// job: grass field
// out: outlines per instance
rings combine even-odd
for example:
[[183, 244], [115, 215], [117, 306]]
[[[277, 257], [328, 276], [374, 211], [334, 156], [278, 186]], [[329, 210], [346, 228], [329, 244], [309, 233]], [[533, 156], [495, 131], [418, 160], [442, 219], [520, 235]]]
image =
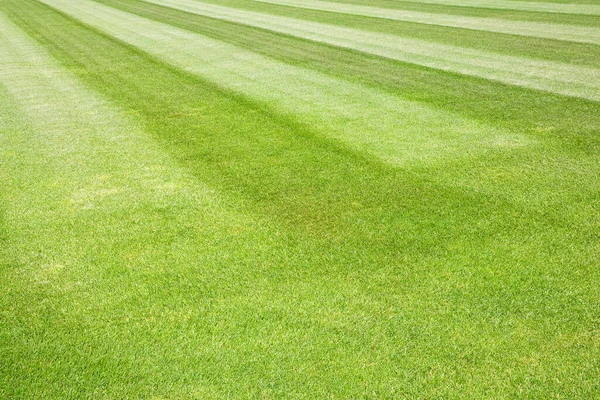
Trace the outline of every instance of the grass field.
[[600, 3], [593, 0], [93, 0], [0, 0], [0, 399], [600, 399]]

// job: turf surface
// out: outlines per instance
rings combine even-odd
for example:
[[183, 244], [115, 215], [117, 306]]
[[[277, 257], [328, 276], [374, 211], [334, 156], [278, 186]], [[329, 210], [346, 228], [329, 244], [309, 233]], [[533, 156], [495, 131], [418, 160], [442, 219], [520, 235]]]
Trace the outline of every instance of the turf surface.
[[[592, 3], [465, 0], [405, 2], [378, 1], [103, 0], [0, 0], [0, 398], [593, 398], [600, 395], [600, 95], [597, 5]], [[535, 31], [541, 24], [557, 24], [563, 31]], [[377, 17], [386, 7], [408, 12]], [[482, 18], [490, 18], [490, 25], [472, 26]]]

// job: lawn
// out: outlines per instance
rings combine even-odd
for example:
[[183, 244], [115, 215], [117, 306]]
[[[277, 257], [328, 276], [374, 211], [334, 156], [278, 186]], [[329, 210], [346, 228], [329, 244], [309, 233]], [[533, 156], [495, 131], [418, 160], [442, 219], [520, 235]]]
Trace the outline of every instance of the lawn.
[[0, 0], [0, 399], [591, 399], [600, 397], [600, 4], [595, 1], [415, 0]]

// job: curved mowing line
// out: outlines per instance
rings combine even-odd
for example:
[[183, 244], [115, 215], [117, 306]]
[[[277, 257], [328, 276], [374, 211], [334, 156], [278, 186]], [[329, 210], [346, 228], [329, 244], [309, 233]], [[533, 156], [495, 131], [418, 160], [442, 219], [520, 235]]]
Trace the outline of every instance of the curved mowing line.
[[255, 0], [257, 2], [339, 13], [401, 21], [468, 29], [499, 33], [510, 34], [593, 44], [600, 44], [600, 28], [584, 27], [560, 24], [520, 21], [511, 21], [494, 18], [474, 17], [389, 9], [316, 0]]
[[[600, 15], [600, 5], [584, 4], [570, 4], [558, 3], [536, 2], [509, 0], [407, 0], [416, 3], [430, 4], [450, 6], [454, 6], [508, 10], [550, 13], [584, 15]], [[351, 1], [340, 0], [339, 3], [351, 3]]]
[[[513, 85], [592, 100], [600, 101], [600, 69], [505, 55], [467, 48], [432, 43], [424, 40], [403, 38], [393, 35], [377, 33], [284, 17], [185, 0], [146, 0], [149, 2], [189, 12], [233, 22], [244, 24], [298, 37], [367, 53], [387, 58], [437, 69], [493, 80]], [[59, 3], [65, 0], [47, 0], [48, 2]]]
[[308, 69], [294, 66], [268, 58], [223, 42], [92, 2], [76, 2], [68, 0], [43, 0], [76, 18], [179, 68], [206, 78], [228, 89], [268, 104], [271, 108], [292, 116], [361, 151], [366, 151], [391, 164], [430, 161], [449, 156], [467, 155], [492, 147], [521, 145], [512, 134], [453, 113], [435, 109], [419, 103], [404, 100], [376, 89], [353, 83]]

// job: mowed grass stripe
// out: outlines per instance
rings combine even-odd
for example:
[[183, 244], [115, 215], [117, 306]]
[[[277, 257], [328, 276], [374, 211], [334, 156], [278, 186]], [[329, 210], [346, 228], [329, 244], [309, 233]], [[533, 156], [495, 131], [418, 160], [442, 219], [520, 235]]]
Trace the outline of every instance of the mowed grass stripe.
[[[567, 14], [546, 12], [524, 11], [489, 8], [456, 6], [451, 4], [433, 3], [427, 3], [398, 0], [327, 0], [340, 4], [346, 4], [376, 7], [394, 10], [405, 10], [462, 16], [467, 16], [502, 19], [507, 20], [528, 21], [600, 27], [600, 19], [597, 15]], [[210, 0], [213, 1], [225, 1], [223, 0]]]
[[[425, 41], [363, 31], [358, 30], [247, 11], [184, 0], [151, 0], [150, 2], [229, 21], [242, 23], [333, 45], [352, 49], [396, 60], [478, 77], [495, 80], [505, 83], [594, 100], [600, 100], [600, 69], [498, 54], [455, 46], [441, 45]], [[62, 3], [58, 0], [54, 4]]]
[[[361, 30], [390, 34], [403, 37], [412, 38], [448, 45], [471, 48], [514, 56], [520, 56], [597, 67], [600, 63], [600, 46], [592, 44], [559, 40], [538, 38], [530, 36], [511, 35], [480, 30], [456, 28], [445, 26], [410, 22], [315, 10], [285, 6], [270, 3], [240, 0], [205, 0], [205, 2], [241, 9], [309, 21], [334, 25]], [[445, 14], [445, 10], [433, 10], [433, 14]], [[551, 23], [566, 24], [569, 22], [560, 19]], [[112, 3], [122, 4], [122, 2], [113, 0]], [[592, 29], [600, 29], [600, 25]], [[415, 11], [424, 12], [418, 9]]]
[[[43, 242], [36, 235], [49, 234], [55, 229], [71, 229], [69, 220], [90, 217], [108, 220], [113, 225], [125, 214], [131, 213], [121, 227], [128, 230], [146, 216], [150, 225], [165, 207], [176, 205], [196, 225], [202, 220], [206, 230], [228, 234], [232, 224], [252, 225], [258, 232], [261, 228], [249, 216], [231, 211], [230, 198], [226, 203], [219, 194], [188, 173], [144, 128], [143, 124], [128, 112], [110, 102], [75, 77], [71, 65], [62, 65], [4, 15], [0, 13], [2, 60], [0, 64], [0, 81], [4, 90], [2, 99], [4, 108], [8, 113], [2, 117], [4, 134], [2, 138], [7, 145], [2, 153], [7, 169], [3, 169], [12, 201], [3, 221], [13, 227], [11, 245], [30, 251], [32, 243], [27, 240]], [[107, 227], [100, 224], [97, 238], [107, 238], [116, 231], [101, 231]], [[55, 240], [65, 240], [65, 247], [75, 245], [75, 239], [58, 235]], [[19, 262], [29, 263], [26, 252], [15, 251]], [[140, 226], [126, 234], [134, 235], [145, 231]], [[186, 225], [181, 218], [174, 225], [182, 227]], [[61, 250], [61, 244], [52, 241], [52, 245]], [[96, 240], [93, 236], [77, 240]], [[85, 249], [84, 244], [80, 244], [75, 250]], [[36, 232], [34, 223], [42, 229]], [[36, 269], [44, 265], [29, 265]], [[61, 256], [75, 256], [76, 252]]]
[[[541, 130], [571, 137], [577, 134], [587, 137], [597, 126], [597, 120], [589, 120], [588, 114], [595, 115], [594, 107], [589, 104], [574, 102], [554, 97], [545, 98], [538, 93], [514, 90], [496, 85], [489, 86], [467, 80], [455, 83], [462, 88], [469, 87], [473, 90], [496, 94], [492, 101], [485, 95], [472, 98], [467, 108], [456, 106], [462, 104], [468, 104], [463, 91], [454, 98], [450, 93], [439, 93], [440, 87], [448, 88], [449, 82], [443, 80], [436, 83], [436, 75], [422, 76], [423, 71], [411, 71], [410, 69], [401, 71], [401, 75], [412, 74], [405, 77], [412, 84], [414, 79], [427, 81], [425, 88], [417, 82], [417, 87], [434, 92], [428, 95], [424, 92], [419, 94], [421, 98], [440, 106], [440, 100], [444, 107], [454, 107], [457, 112], [463, 113], [467, 111], [470, 116], [479, 119], [482, 111], [493, 121], [509, 127], [513, 130], [526, 130], [537, 132]], [[506, 135], [495, 130], [488, 131], [498, 133], [497, 139], [481, 143], [469, 153], [473, 155], [484, 149], [496, 149], [520, 147], [528, 142], [511, 135]], [[402, 156], [395, 158], [388, 156], [396, 150], [404, 152], [410, 144], [403, 142], [400, 148], [386, 150], [383, 145], [378, 151], [373, 152], [373, 148], [384, 142], [380, 141], [373, 146], [369, 141], [377, 140], [377, 136], [368, 138], [364, 143], [359, 143], [355, 140], [352, 147], [369, 151], [390, 162], [402, 162]], [[365, 79], [370, 83], [379, 85], [386, 81], [386, 88], [397, 87], [398, 94], [414, 96], [414, 88], [406, 92], [398, 84], [403, 82], [394, 79], [382, 80], [378, 75], [370, 76], [358, 75], [358, 79]], [[425, 146], [430, 161], [438, 155], [460, 149], [460, 143], [447, 143], [430, 152], [429, 143]], [[355, 139], [364, 133], [370, 134], [373, 129], [362, 126], [360, 132], [354, 132], [341, 140]], [[355, 126], [352, 122], [341, 119], [344, 127]], [[333, 126], [328, 135], [339, 131], [339, 127]], [[398, 75], [399, 71], [391, 67], [390, 75]], [[366, 59], [367, 68], [371, 68], [373, 60]], [[500, 92], [505, 99], [498, 103]], [[164, 9], [157, 11], [158, 15], [164, 15]], [[427, 163], [428, 159], [421, 157], [419, 161]], [[345, 65], [346, 61], [341, 60], [339, 65]], [[313, 128], [319, 130], [320, 127], [313, 124]], [[322, 50], [330, 54], [331, 49]], [[349, 63], [355, 62], [350, 56]], [[356, 73], [351, 68], [347, 72]], [[506, 102], [506, 107], [498, 107]], [[378, 124], [372, 124], [373, 128], [377, 128]], [[447, 133], [446, 138], [453, 140]], [[398, 129], [402, 130], [406, 122]], [[263, 50], [269, 55], [270, 50]], [[281, 111], [281, 106], [274, 108]], [[306, 62], [302, 55], [302, 63]], [[456, 76], [448, 79], [456, 80]], [[518, 103], [514, 103], [516, 99], [520, 99]], [[365, 147], [366, 142], [371, 148]], [[548, 110], [550, 106], [551, 112], [541, 110]], [[423, 154], [418, 149], [417, 154]], [[250, 36], [249, 41], [254, 42]], [[330, 57], [324, 61], [329, 62]]]
[[267, 104], [271, 108], [294, 118], [360, 151], [366, 151], [389, 163], [402, 164], [428, 163], [443, 160], [451, 155], [455, 157], [468, 156], [497, 147], [524, 145], [528, 141], [515, 135], [476, 121], [421, 104], [404, 100], [375, 88], [364, 86], [307, 69], [294, 66], [203, 36], [92, 2], [75, 5], [51, 1], [50, 4], [61, 6], [61, 10], [123, 41], [131, 44], [177, 67], [210, 80], [223, 87]]
[[329, 1], [311, 0], [257, 0], [264, 3], [346, 14], [357, 15], [402, 21], [469, 29], [516, 35], [528, 36], [593, 44], [600, 45], [600, 28], [575, 26], [571, 25], [521, 21], [511, 21], [499, 19], [438, 14], [414, 11], [398, 10], [356, 5], [337, 3]]
[[[433, 4], [437, 5], [495, 9], [525, 11], [547, 13], [574, 14], [600, 16], [600, 6], [592, 2], [588, 3], [566, 3], [550, 2], [532, 1], [502, 0], [412, 0], [409, 3], [426, 4]], [[362, 4], [363, 0], [333, 0], [337, 2], [353, 4], [356, 3]], [[395, 7], [395, 1], [384, 0], [386, 4]], [[403, 1], [399, 1], [396, 6], [402, 7]]]
[[[280, 34], [270, 31], [202, 16], [140, 1], [102, 0], [107, 4], [129, 12], [218, 39], [286, 63], [320, 71], [329, 75], [375, 87], [403, 98], [409, 98], [430, 104], [439, 109], [444, 109], [514, 131], [532, 133], [543, 131], [548, 133], [546, 139], [561, 137], [572, 139], [578, 137], [581, 143], [587, 143], [597, 137], [594, 132], [600, 129], [600, 103], [571, 98], [502, 84], [482, 79], [458, 75], [374, 56], [364, 53]], [[556, 143], [563, 153], [569, 148], [562, 140]]]
[[[351, 199], [356, 198], [364, 202], [395, 208], [408, 198], [406, 193], [395, 193], [394, 189], [408, 169], [397, 169], [319, 136], [293, 119], [274, 114], [261, 103], [254, 103], [162, 62], [126, 44], [103, 35], [53, 10], [35, 2], [23, 2], [20, 7], [13, 2], [8, 10], [21, 26], [37, 38], [81, 78], [97, 89], [119, 101], [128, 111], [143, 117], [145, 129], [155, 134], [165, 147], [178, 154], [179, 161], [199, 176], [203, 174], [213, 185], [229, 187], [228, 191], [238, 194], [245, 187], [244, 197], [255, 198], [261, 207], [294, 201], [293, 196], [279, 196], [282, 190], [294, 189], [293, 194], [300, 196], [296, 205], [266, 213], [270, 218], [291, 216], [296, 212], [306, 217], [310, 216], [308, 208], [311, 202], [318, 202], [318, 207], [311, 207], [315, 224], [328, 215], [334, 219], [337, 215], [330, 207], [336, 202], [352, 209]], [[433, 204], [423, 203], [424, 206], [437, 208]], [[353, 184], [349, 184], [349, 176], [354, 176]], [[300, 179], [306, 179], [308, 183], [298, 184]], [[51, 22], [46, 25], [39, 23], [47, 19]], [[421, 203], [420, 194], [413, 199]], [[294, 229], [301, 230], [301, 226], [293, 225]], [[82, 41], [78, 34], [89, 39]]]
[[[246, 25], [190, 13], [184, 11], [136, 0], [96, 0], [100, 3], [151, 19], [195, 32], [248, 49], [285, 62], [303, 66], [311, 66], [335, 75], [345, 77], [349, 75], [353, 77], [357, 74], [386, 79], [388, 83], [382, 87], [388, 91], [397, 86], [393, 80], [413, 81], [422, 80], [425, 68], [370, 55], [365, 53], [286, 35], [264, 29], [259, 29]], [[594, 66], [600, 64], [600, 52], [588, 53], [577, 45], [570, 45], [557, 47], [553, 44], [566, 42], [546, 41], [535, 44], [522, 41], [504, 41], [500, 46], [506, 46], [506, 51], [513, 52], [521, 51], [529, 56], [546, 57], [567, 62]], [[484, 49], [491, 43], [498, 44], [498, 34], [491, 37], [487, 34], [482, 36], [470, 31], [469, 35], [463, 34], [463, 38], [469, 38], [468, 45], [481, 45]], [[445, 76], [446, 85], [451, 82], [457, 82], [457, 76], [428, 69], [429, 73], [438, 76], [432, 80]], [[447, 32], [440, 31], [435, 34], [436, 40], [447, 37]], [[496, 91], [500, 90], [501, 85], [489, 81]], [[473, 83], [479, 79], [464, 77]], [[357, 62], [365, 64], [359, 68], [354, 66]], [[490, 115], [490, 113], [478, 113], [479, 117]], [[539, 99], [543, 97], [538, 93], [532, 97]], [[385, 73], [380, 70], [387, 65]], [[461, 112], [469, 109], [462, 107]], [[318, 68], [314, 61], [318, 61]]]
[[[230, 272], [237, 278], [228, 284], [239, 289], [232, 297], [240, 295], [244, 279], [256, 271], [237, 271], [220, 253], [225, 246], [211, 251], [215, 244], [231, 237], [231, 229], [247, 228], [254, 234], [244, 251], [244, 234], [238, 235], [229, 256], [242, 258], [243, 251], [257, 258], [262, 245], [268, 247], [269, 234], [249, 217], [231, 211], [218, 195], [189, 175], [129, 116], [83, 85], [0, 13], [0, 91], [2, 188], [1, 204], [3, 237], [0, 298], [0, 345], [3, 362], [10, 370], [2, 369], [0, 393], [7, 398], [60, 398], [73, 396], [81, 398], [108, 390], [116, 398], [133, 398], [142, 393], [168, 393], [169, 389], [152, 388], [162, 377], [152, 373], [155, 363], [148, 361], [148, 346], [157, 342], [150, 359], [158, 360], [165, 356], [158, 347], [185, 346], [186, 342], [176, 340], [181, 333], [167, 317], [172, 329], [154, 324], [151, 334], [143, 325], [153, 313], [173, 315], [193, 300], [195, 313], [203, 309], [202, 300], [206, 292], [190, 289], [190, 281], [196, 286], [210, 285], [210, 279], [225, 279]], [[180, 297], [166, 308], [150, 298], [143, 300], [150, 293], [170, 293], [178, 285], [187, 288], [188, 300]], [[214, 395], [210, 385], [197, 380], [198, 391]], [[136, 375], [136, 382], [126, 382], [122, 377]], [[228, 292], [222, 289], [217, 295], [227, 299]], [[195, 342], [195, 349], [211, 344]], [[174, 241], [185, 230], [185, 240]]]

